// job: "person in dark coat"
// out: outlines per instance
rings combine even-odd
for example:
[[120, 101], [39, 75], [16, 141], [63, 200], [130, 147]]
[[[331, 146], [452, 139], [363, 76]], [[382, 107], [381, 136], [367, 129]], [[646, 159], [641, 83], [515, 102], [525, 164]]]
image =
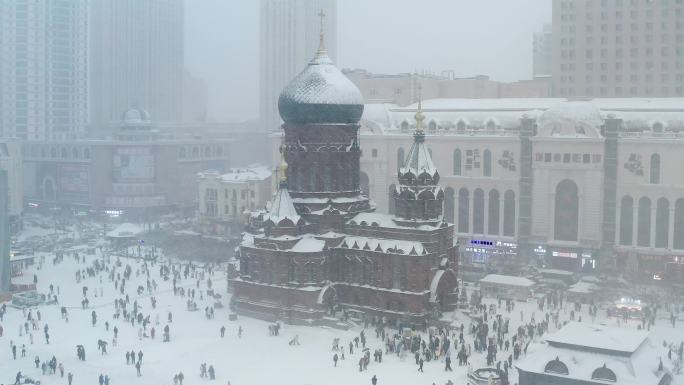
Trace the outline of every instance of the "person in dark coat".
[[376, 385], [377, 383], [377, 379], [376, 375], [373, 375], [372, 380], [371, 378], [372, 385]]
[[421, 357], [419, 361], [419, 366], [418, 371], [423, 372], [423, 369], [424, 361]]

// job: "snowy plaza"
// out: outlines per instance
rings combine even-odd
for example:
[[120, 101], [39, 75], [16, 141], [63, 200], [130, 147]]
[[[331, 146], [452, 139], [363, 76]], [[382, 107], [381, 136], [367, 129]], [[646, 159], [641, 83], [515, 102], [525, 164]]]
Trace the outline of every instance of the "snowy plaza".
[[[35, 265], [25, 270], [19, 281], [32, 282], [35, 273], [38, 293], [49, 293], [51, 285], [59, 303], [30, 308], [25, 312], [9, 305], [3, 318], [0, 357], [0, 383], [13, 384], [17, 372], [43, 384], [67, 384], [68, 372], [73, 374], [73, 384], [97, 384], [100, 375], [108, 376], [111, 384], [174, 384], [174, 375], [183, 372], [185, 384], [206, 382], [231, 385], [280, 383], [297, 384], [369, 384], [375, 374], [378, 384], [466, 384], [467, 366], [458, 366], [453, 344], [449, 353], [453, 358], [453, 372], [445, 371], [445, 355], [424, 363], [424, 371], [420, 373], [411, 352], [396, 354], [386, 351], [384, 342], [376, 336], [375, 327], [361, 323], [346, 331], [323, 327], [294, 326], [282, 324], [278, 337], [269, 334], [271, 323], [242, 316], [231, 322], [225, 266], [192, 265], [187, 279], [183, 275], [187, 262], [172, 262], [178, 274], [176, 296], [173, 289], [173, 279], [164, 280], [160, 275], [160, 267], [170, 265], [163, 257], [156, 262], [148, 262], [150, 290], [143, 260], [101, 255], [98, 249], [95, 255], [85, 255], [85, 247], [77, 247], [64, 254], [63, 261], [54, 262], [55, 254], [40, 253]], [[658, 320], [651, 329], [648, 344], [659, 350], [666, 367], [672, 367], [663, 341], [676, 345], [684, 340], [684, 322], [678, 320], [674, 329], [667, 318]], [[484, 302], [493, 305], [494, 311], [510, 322], [510, 331], [531, 323], [532, 316], [541, 322], [549, 310], [540, 311], [535, 301], [517, 302], [510, 314], [493, 299]], [[469, 361], [473, 369], [486, 367], [486, 352], [478, 353], [472, 347], [474, 336], [469, 333], [472, 320], [465, 312], [444, 313], [443, 319], [452, 322], [451, 340], [458, 341], [460, 323], [465, 325], [464, 337], [471, 354]], [[363, 330], [367, 338], [366, 346], [371, 352], [382, 349], [382, 363], [371, 360], [366, 370], [359, 372], [359, 360], [363, 354], [361, 345], [350, 355], [348, 346]], [[133, 326], [121, 316], [115, 318], [115, 300], [125, 299], [129, 296], [129, 313], [137, 300], [138, 310], [150, 322], [145, 327], [135, 319]], [[641, 321], [621, 322], [614, 318], [606, 318], [604, 309], [600, 309], [593, 322], [636, 329]], [[42, 364], [54, 358], [65, 374], [44, 374], [35, 362], [37, 356]], [[139, 378], [135, 366], [127, 364], [126, 355], [128, 351], [143, 352]], [[200, 366], [203, 362], [215, 368], [215, 381], [200, 377]], [[206, 309], [214, 307], [216, 300], [207, 294], [209, 279], [214, 292], [222, 295], [211, 319]], [[567, 303], [559, 312], [559, 323], [570, 319], [573, 306]], [[585, 304], [575, 316], [588, 323], [593, 321]], [[123, 278], [127, 266], [132, 267], [122, 295], [117, 277]], [[191, 290], [195, 291], [196, 311], [187, 310]], [[338, 338], [346, 359], [341, 359], [341, 351], [332, 351], [333, 340]], [[85, 361], [77, 359], [77, 344], [85, 348]], [[546, 347], [533, 342], [527, 350], [527, 354]], [[500, 351], [496, 361], [505, 361], [511, 351]], [[163, 328], [169, 326], [170, 342], [163, 342]], [[99, 352], [98, 339], [106, 342], [106, 355]], [[388, 339], [399, 331], [388, 327], [385, 331]], [[517, 374], [514, 368], [510, 376], [510, 384], [517, 383]], [[684, 384], [684, 377], [676, 374], [673, 384]], [[11, 344], [17, 345], [17, 358], [13, 359]], [[29, 310], [36, 327], [26, 321]], [[45, 327], [49, 328], [49, 345], [44, 336]], [[553, 321], [548, 326], [551, 333], [557, 330]], [[66, 307], [68, 316], [63, 318], [60, 309]], [[333, 361], [334, 353], [340, 356], [336, 367]], [[114, 347], [114, 327], [119, 331]], [[221, 337], [221, 326], [225, 326], [225, 336]], [[289, 344], [296, 337], [300, 345]], [[83, 298], [90, 302], [84, 310]], [[76, 282], [79, 270], [83, 279]], [[427, 339], [427, 330], [419, 333]], [[105, 268], [97, 271], [96, 263]], [[151, 328], [157, 332], [151, 339]], [[157, 303], [152, 308], [152, 297]]]

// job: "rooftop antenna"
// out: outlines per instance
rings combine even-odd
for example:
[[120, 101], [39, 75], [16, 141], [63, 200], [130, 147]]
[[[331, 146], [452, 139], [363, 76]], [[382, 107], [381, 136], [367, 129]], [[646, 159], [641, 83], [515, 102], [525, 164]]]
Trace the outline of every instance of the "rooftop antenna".
[[322, 8], [318, 14], [320, 21], [319, 41], [319, 45], [317, 53], [318, 54], [328, 53], [325, 47], [325, 19], [326, 15]]

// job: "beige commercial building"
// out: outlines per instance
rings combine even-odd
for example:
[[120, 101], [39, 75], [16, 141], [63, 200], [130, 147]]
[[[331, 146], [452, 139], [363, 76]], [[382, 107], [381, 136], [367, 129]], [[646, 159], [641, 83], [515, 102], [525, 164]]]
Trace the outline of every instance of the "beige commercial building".
[[684, 96], [684, 0], [553, 0], [553, 92], [555, 96], [568, 97], [580, 96], [597, 97], [661, 97]]
[[359, 88], [367, 103], [389, 103], [404, 106], [417, 102], [419, 83], [423, 99], [452, 98], [525, 98], [550, 97], [550, 84], [548, 78], [541, 78], [508, 83], [491, 80], [486, 76], [477, 76], [470, 78], [455, 78], [448, 70], [440, 75], [429, 75], [402, 73], [394, 75], [376, 74], [360, 69], [344, 71], [345, 75]]
[[[440, 183], [445, 191], [445, 218], [454, 223], [461, 247], [460, 258], [464, 264], [485, 265], [490, 259], [513, 265], [517, 258], [536, 260], [546, 267], [571, 270], [590, 270], [603, 266], [616, 266], [629, 276], [647, 279], [684, 279], [684, 175], [681, 171], [681, 149], [684, 142], [684, 98], [571, 100], [547, 98], [543, 99], [438, 99], [423, 101], [428, 148], [440, 175]], [[404, 107], [388, 104], [367, 104], [362, 121], [362, 189], [374, 198], [379, 212], [394, 211], [389, 194], [397, 184], [397, 170], [412, 144], [415, 122], [416, 104]]]
[[239, 234], [243, 230], [247, 213], [265, 207], [272, 195], [271, 177], [272, 173], [268, 167], [259, 165], [254, 165], [244, 168], [232, 168], [227, 173], [223, 174], [213, 170], [209, 170], [198, 174], [199, 209], [198, 226], [200, 231], [205, 235], [227, 236], [234, 234]]

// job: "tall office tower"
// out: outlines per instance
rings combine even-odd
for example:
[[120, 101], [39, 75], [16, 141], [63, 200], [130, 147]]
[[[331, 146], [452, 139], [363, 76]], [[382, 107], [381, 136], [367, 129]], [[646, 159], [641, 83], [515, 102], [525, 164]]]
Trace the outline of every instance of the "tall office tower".
[[10, 288], [10, 240], [9, 221], [10, 221], [8, 212], [9, 202], [9, 196], [8, 192], [9, 188], [8, 183], [8, 174], [6, 170], [0, 170], [0, 294], [8, 292]]
[[534, 33], [533, 38], [533, 78], [544, 77], [549, 77], [552, 73], [552, 54], [553, 48], [552, 28], [550, 24], [544, 24], [542, 31]]
[[278, 129], [281, 122], [277, 106], [278, 96], [284, 87], [308, 62], [316, 51], [319, 43], [320, 20], [319, 13], [323, 12], [325, 16], [324, 20], [326, 32], [326, 47], [332, 60], [336, 60], [337, 48], [336, 43], [337, 37], [336, 0], [261, 0], [260, 19], [260, 54], [261, 70], [260, 77], [260, 117], [262, 129], [270, 131]]
[[119, 124], [123, 113], [135, 105], [149, 112], [152, 120], [159, 123], [181, 121], [183, 112], [184, 44], [184, 0], [97, 0], [91, 2], [91, 120], [94, 132]]
[[553, 18], [553, 87], [556, 96], [620, 97], [661, 97], [684, 96], [684, 0], [554, 0], [552, 8]]
[[83, 129], [87, 121], [87, 35], [88, 17], [86, 0], [1, 0], [0, 8], [0, 134], [5, 137], [15, 137], [28, 140], [60, 140], [78, 135]]

